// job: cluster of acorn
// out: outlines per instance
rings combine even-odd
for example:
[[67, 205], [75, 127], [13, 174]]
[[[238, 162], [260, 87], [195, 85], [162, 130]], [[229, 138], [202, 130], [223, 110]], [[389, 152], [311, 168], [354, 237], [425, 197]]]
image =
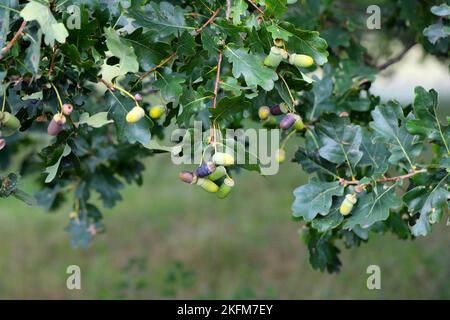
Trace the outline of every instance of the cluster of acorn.
[[179, 176], [182, 181], [192, 185], [197, 185], [211, 193], [216, 193], [219, 199], [225, 199], [230, 193], [235, 184], [233, 179], [227, 173], [226, 167], [234, 164], [234, 157], [228, 153], [216, 152], [213, 156], [211, 161], [201, 164], [194, 172], [186, 171], [182, 171]]
[[62, 108], [61, 112], [55, 114], [49, 124], [47, 128], [47, 133], [52, 136], [57, 136], [62, 130], [66, 122], [66, 116], [70, 116], [73, 110], [73, 106], [67, 103], [62, 105], [61, 110]]
[[13, 134], [19, 129], [21, 125], [19, 119], [10, 113], [5, 111], [6, 112], [0, 112], [0, 150], [2, 150], [6, 145], [6, 140], [2, 137], [7, 137]]
[[264, 64], [274, 68], [278, 67], [283, 60], [287, 60], [290, 64], [298, 67], [307, 68], [311, 67], [314, 63], [314, 59], [310, 56], [302, 54], [293, 53], [291, 54], [287, 52], [284, 48], [284, 43], [282, 39], [276, 39], [274, 42], [275, 46], [272, 46], [269, 55], [265, 57]]
[[[269, 127], [277, 123], [276, 116], [284, 115], [279, 124], [280, 129], [284, 130], [288, 130], [292, 128], [296, 131], [301, 131], [305, 129], [305, 126], [301, 117], [301, 116], [289, 111], [288, 105], [285, 103], [281, 103], [275, 105], [271, 107], [265, 106], [260, 107], [258, 111], [258, 115], [261, 120], [269, 124]], [[284, 149], [278, 149], [277, 151], [276, 158], [279, 163], [285, 162], [285, 153]]]
[[[126, 121], [129, 123], [135, 123], [142, 119], [145, 115], [145, 110], [141, 106], [137, 105], [131, 109], [127, 114], [126, 117]], [[156, 106], [152, 106], [149, 110], [149, 115], [151, 119], [157, 120], [158, 119], [165, 113], [166, 109], [164, 106], [160, 105], [154, 105]], [[134, 98], [136, 102], [142, 101], [142, 96], [139, 94], [135, 94]]]

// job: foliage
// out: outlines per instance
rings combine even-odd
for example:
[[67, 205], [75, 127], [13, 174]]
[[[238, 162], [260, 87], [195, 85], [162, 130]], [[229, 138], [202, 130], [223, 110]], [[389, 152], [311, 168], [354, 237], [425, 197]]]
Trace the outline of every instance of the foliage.
[[[225, 1], [150, 1], [144, 0], [116, 1], [25, 1], [7, 0], [0, 8], [1, 38], [0, 78], [4, 101], [2, 111], [8, 111], [20, 121], [20, 131], [6, 136], [6, 124], [1, 128], [6, 146], [0, 152], [0, 169], [7, 170], [21, 152], [31, 145], [41, 151], [29, 154], [20, 165], [21, 176], [41, 172], [42, 189], [32, 199], [17, 188], [18, 175], [14, 173], [1, 174], [1, 197], [14, 196], [31, 204], [35, 202], [49, 210], [55, 210], [67, 199], [73, 203], [68, 230], [73, 246], [87, 246], [96, 234], [103, 231], [102, 218], [94, 193], [107, 209], [122, 199], [120, 192], [125, 183], [142, 184], [143, 158], [168, 150], [154, 146], [175, 127], [191, 129], [196, 118], [214, 129], [243, 128], [248, 119], [257, 120], [259, 107], [283, 102], [305, 122], [306, 130], [291, 131], [284, 141], [295, 136], [299, 146], [293, 160], [307, 173], [313, 175], [308, 184], [294, 190], [293, 217], [306, 225], [303, 235], [311, 254], [310, 261], [315, 269], [339, 271], [338, 242], [342, 240], [347, 248], [367, 241], [371, 232], [393, 232], [404, 238], [404, 230], [410, 228], [409, 237], [430, 234], [432, 224], [441, 220], [448, 210], [450, 163], [450, 125], [440, 122], [437, 112], [437, 92], [417, 87], [412, 106], [402, 106], [394, 101], [383, 103], [370, 92], [370, 86], [379, 70], [388, 66], [376, 63], [380, 57], [372, 56], [362, 41], [367, 34], [364, 15], [366, 3], [358, 1], [297, 1], [232, 1], [228, 11]], [[383, 36], [390, 40], [400, 40], [407, 49], [418, 42], [429, 53], [443, 59], [448, 58], [450, 39], [442, 34], [447, 31], [448, 6], [439, 2], [414, 0], [406, 3], [392, 1], [383, 3]], [[288, 53], [307, 55], [313, 58], [314, 66], [304, 67], [282, 60], [275, 68], [263, 63], [276, 42], [281, 42]], [[45, 133], [48, 122], [62, 109], [62, 102], [73, 104], [74, 110], [55, 138]], [[147, 114], [132, 124], [126, 121], [126, 114], [138, 106], [148, 110], [151, 105], [164, 105], [165, 114], [162, 119], [151, 119]], [[79, 6], [80, 28], [65, 27], [72, 4]], [[347, 194], [356, 194], [357, 200], [348, 216], [340, 214], [340, 206]], [[242, 168], [259, 172], [259, 165], [235, 165]], [[436, 18], [440, 19], [441, 30], [435, 31]], [[429, 148], [433, 153], [432, 159], [426, 154]]]

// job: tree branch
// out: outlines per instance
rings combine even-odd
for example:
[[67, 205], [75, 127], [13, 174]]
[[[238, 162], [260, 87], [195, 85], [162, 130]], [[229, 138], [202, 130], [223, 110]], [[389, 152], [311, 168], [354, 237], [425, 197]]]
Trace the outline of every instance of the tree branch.
[[[376, 180], [377, 183], [396, 182], [397, 181], [408, 179], [419, 173], [422, 173], [427, 172], [427, 169], [419, 169], [421, 170], [416, 170], [407, 174], [393, 177], [389, 177], [383, 178]], [[356, 180], [346, 180], [342, 178], [339, 180], [340, 184], [345, 186], [348, 185], [360, 185], [360, 181]]]
[[229, 20], [230, 20], [231, 12], [231, 0], [226, 0], [226, 19]]
[[220, 8], [215, 11], [214, 12], [212, 15], [200, 28], [196, 29], [196, 33], [197, 35], [201, 33], [203, 29], [209, 25], [209, 24], [213, 22], [216, 17], [220, 12], [222, 8]]
[[171, 60], [177, 55], [177, 51], [176, 50], [173, 54], [163, 60], [156, 66], [146, 72], [139, 78], [138, 82], [141, 81], [150, 74], [157, 70], [157, 69], [161, 67]]
[[213, 108], [216, 108], [217, 97], [219, 88], [220, 77], [222, 58], [222, 52], [220, 49], [219, 54], [217, 67], [216, 76], [214, 89]]
[[247, 0], [260, 14], [264, 15], [264, 11], [256, 5], [253, 1], [254, 0]]
[[407, 53], [416, 43], [414, 42], [409, 42], [405, 47], [398, 55], [390, 59], [384, 63], [376, 67], [379, 71], [385, 70], [386, 69], [390, 66], [400, 61]]
[[0, 60], [3, 59], [4, 55], [8, 53], [16, 42], [18, 41], [23, 34], [23, 31], [26, 26], [27, 22], [28, 21], [24, 20], [21, 25], [17, 32], [12, 39], [7, 45], [6, 47], [2, 49], [1, 53]]

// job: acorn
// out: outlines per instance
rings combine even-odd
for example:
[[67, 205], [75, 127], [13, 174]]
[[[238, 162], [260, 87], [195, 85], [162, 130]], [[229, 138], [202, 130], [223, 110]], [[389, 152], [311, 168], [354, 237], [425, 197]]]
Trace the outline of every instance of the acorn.
[[218, 192], [219, 188], [217, 184], [216, 184], [212, 181], [208, 179], [200, 178], [198, 178], [196, 184], [203, 188], [205, 190], [209, 192], [214, 193]]
[[142, 119], [145, 115], [145, 111], [142, 107], [138, 106], [134, 106], [127, 114], [126, 117], [126, 121], [129, 123], [135, 123]]
[[357, 202], [357, 198], [355, 194], [347, 194], [340, 207], [340, 213], [344, 216], [348, 215], [352, 211], [353, 207]]
[[264, 120], [263, 127], [265, 128], [272, 129], [276, 127], [277, 127], [277, 121], [275, 117], [271, 116], [265, 121]]
[[270, 114], [270, 108], [266, 106], [261, 106], [258, 111], [258, 115], [261, 120], [267, 120]]
[[192, 172], [188, 171], [181, 171], [179, 175], [180, 179], [184, 182], [190, 184], [196, 183], [197, 179], [197, 178]]
[[157, 106], [152, 106], [149, 111], [149, 114], [151, 118], [156, 120], [160, 118], [165, 111], [165, 107], [161, 105], [155, 105]]
[[281, 112], [280, 104], [275, 104], [277, 105], [272, 106], [270, 109], [271, 114], [276, 116], [279, 115], [283, 114], [282, 110]]
[[73, 109], [73, 106], [70, 104], [63, 104], [62, 109], [63, 114], [67, 116], [68, 116], [72, 113]]
[[214, 163], [213, 162], [209, 162], [204, 164], [203, 164], [197, 168], [195, 173], [197, 177], [202, 178], [208, 176], [216, 170], [216, 167]]
[[141, 94], [137, 93], [134, 95], [135, 100], [139, 102], [143, 100], [143, 98]]
[[298, 119], [299, 117], [298, 115], [291, 113], [289, 113], [282, 119], [280, 123], [280, 127], [281, 129], [286, 130], [290, 129]]
[[299, 54], [291, 54], [289, 57], [289, 63], [298, 67], [302, 67], [306, 68], [311, 67], [314, 63], [314, 62], [313, 58], [307, 55]]
[[276, 153], [276, 160], [278, 163], [282, 163], [285, 161], [286, 153], [285, 155], [285, 150], [281, 149], [278, 149]]
[[62, 113], [58, 113], [53, 116], [53, 117], [47, 128], [47, 133], [52, 136], [57, 136], [61, 131], [63, 127], [66, 122], [66, 118]]
[[217, 193], [217, 195], [219, 199], [223, 199], [227, 197], [231, 191], [234, 186], [234, 180], [230, 178], [225, 178]]
[[299, 115], [298, 118], [294, 124], [294, 129], [297, 131], [301, 131], [305, 129], [305, 126], [301, 117]]
[[[285, 50], [277, 47], [273, 46], [268, 56], [265, 58], [264, 63], [267, 66], [274, 67], [278, 67], [278, 66], [281, 62], [283, 59]], [[286, 52], [286, 56], [287, 58], [287, 54]]]
[[6, 145], [6, 140], [1, 138], [0, 139], [0, 150], [2, 150]]
[[212, 161], [217, 165], [228, 166], [235, 164], [234, 163], [234, 159], [233, 155], [227, 153], [217, 152], [213, 155]]
[[21, 125], [19, 119], [10, 113], [8, 112], [0, 112], [0, 125], [3, 129], [3, 134], [5, 135], [9, 135], [15, 132], [19, 129]]
[[215, 171], [211, 173], [208, 177], [210, 180], [214, 181], [218, 180], [224, 176], [225, 176], [227, 172], [225, 167], [223, 166], [218, 166]]

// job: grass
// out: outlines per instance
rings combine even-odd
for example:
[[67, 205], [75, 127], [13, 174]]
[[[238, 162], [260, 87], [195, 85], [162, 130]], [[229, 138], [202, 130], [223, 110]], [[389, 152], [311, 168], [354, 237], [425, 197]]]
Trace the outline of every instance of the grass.
[[[284, 163], [278, 176], [262, 178], [253, 173], [243, 173], [236, 177], [237, 184], [232, 195], [224, 202], [198, 188], [179, 183], [177, 175], [179, 168], [167, 165], [167, 156], [163, 155], [148, 159], [144, 187], [127, 187], [123, 192], [124, 200], [114, 210], [104, 210], [107, 233], [98, 237], [87, 251], [71, 249], [63, 227], [67, 224], [69, 208], [53, 214], [29, 208], [13, 199], [2, 200], [0, 208], [0, 298], [90, 299], [97, 298], [149, 299], [154, 298], [270, 298], [307, 299], [450, 298], [449, 280], [450, 272], [449, 232], [444, 223], [435, 227], [432, 236], [414, 241], [400, 241], [390, 235], [371, 235], [371, 241], [357, 249], [342, 250], [343, 270], [338, 276], [313, 271], [309, 265], [307, 251], [298, 234], [299, 224], [290, 220], [290, 206], [293, 199], [292, 190], [306, 181], [297, 164]], [[366, 288], [366, 267], [372, 264], [380, 265], [382, 274], [382, 290], [372, 292]], [[66, 290], [66, 267], [73, 264], [80, 265], [82, 272], [82, 291]]]

